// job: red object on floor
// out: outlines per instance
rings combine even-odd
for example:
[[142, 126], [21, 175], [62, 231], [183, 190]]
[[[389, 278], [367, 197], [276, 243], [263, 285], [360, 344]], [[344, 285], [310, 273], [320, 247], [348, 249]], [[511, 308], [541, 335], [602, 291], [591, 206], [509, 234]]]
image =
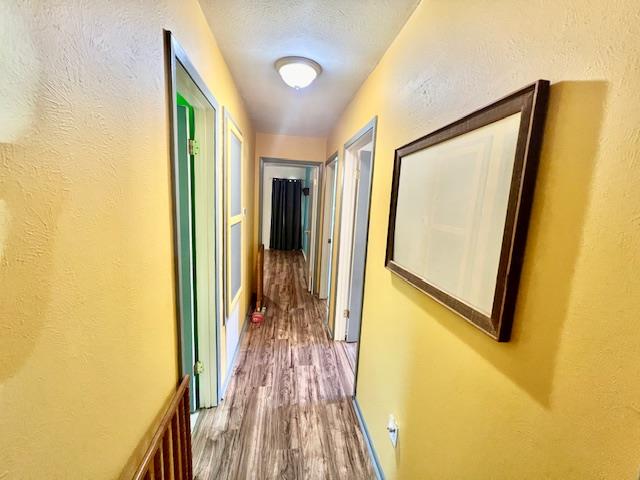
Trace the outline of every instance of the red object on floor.
[[264, 320], [264, 313], [260, 311], [254, 311], [251, 318], [252, 323], [262, 323]]

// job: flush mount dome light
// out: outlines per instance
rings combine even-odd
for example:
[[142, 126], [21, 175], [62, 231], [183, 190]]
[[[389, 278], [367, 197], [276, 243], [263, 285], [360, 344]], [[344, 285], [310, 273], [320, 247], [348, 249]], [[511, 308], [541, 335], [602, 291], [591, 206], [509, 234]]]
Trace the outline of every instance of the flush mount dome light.
[[298, 89], [304, 88], [310, 85], [321, 72], [322, 70], [318, 63], [310, 59], [303, 57], [290, 56], [284, 57], [276, 61], [275, 65], [276, 69], [286, 84], [293, 88]]

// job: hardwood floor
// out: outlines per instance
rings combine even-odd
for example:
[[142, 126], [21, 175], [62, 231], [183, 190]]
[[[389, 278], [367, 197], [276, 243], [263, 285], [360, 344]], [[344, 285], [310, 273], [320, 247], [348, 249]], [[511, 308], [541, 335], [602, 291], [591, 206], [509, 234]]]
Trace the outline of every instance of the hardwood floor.
[[338, 348], [338, 352], [341, 357], [345, 357], [342, 360], [347, 362], [349, 367], [355, 376], [357, 353], [357, 342], [336, 342]]
[[199, 479], [375, 479], [368, 454], [351, 400], [353, 385], [353, 372], [340, 358], [340, 345], [328, 339], [321, 317], [323, 305], [306, 291], [303, 256], [296, 252], [266, 251], [265, 256], [265, 293], [267, 310], [265, 321], [259, 325], [250, 324], [241, 344], [238, 360], [225, 399], [217, 408], [204, 411], [193, 435], [194, 475]]

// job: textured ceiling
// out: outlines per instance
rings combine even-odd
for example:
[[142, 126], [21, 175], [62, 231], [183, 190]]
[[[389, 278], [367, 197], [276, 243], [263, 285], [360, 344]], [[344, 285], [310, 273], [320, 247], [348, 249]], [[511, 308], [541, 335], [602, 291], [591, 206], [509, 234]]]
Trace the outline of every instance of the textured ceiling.
[[[320, 136], [326, 135], [351, 98], [375, 66], [417, 5], [418, 0], [199, 0], [251, 115], [257, 131], [295, 135]], [[323, 67], [323, 72], [309, 88], [298, 91], [284, 85], [273, 65], [278, 58], [292, 55], [310, 57]]]

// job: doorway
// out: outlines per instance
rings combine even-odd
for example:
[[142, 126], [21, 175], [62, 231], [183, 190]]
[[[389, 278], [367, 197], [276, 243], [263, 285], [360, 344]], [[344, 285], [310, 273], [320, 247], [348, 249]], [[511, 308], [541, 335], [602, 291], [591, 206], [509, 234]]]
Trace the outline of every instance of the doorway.
[[344, 149], [343, 186], [341, 204], [340, 233], [338, 257], [334, 340], [341, 342], [347, 358], [355, 374], [357, 373], [357, 362], [362, 324], [362, 311], [364, 296], [366, 264], [369, 228], [370, 206], [375, 150], [375, 139], [376, 119], [373, 119], [345, 144]]
[[[292, 248], [301, 252], [305, 260], [305, 275], [307, 282], [307, 291], [312, 292], [315, 287], [318, 242], [317, 238], [319, 209], [318, 187], [321, 183], [322, 173], [322, 165], [316, 162], [298, 161], [261, 157], [260, 162], [259, 195], [259, 243], [264, 244], [265, 249], [269, 250], [272, 246], [276, 248], [284, 248], [282, 243], [272, 243], [272, 232], [279, 241], [281, 232], [273, 232], [274, 210], [279, 216], [278, 207], [273, 205], [274, 188], [278, 189], [275, 193], [278, 194], [286, 183], [295, 183], [295, 188], [300, 187], [300, 192], [296, 198], [300, 203], [295, 213], [299, 228], [300, 238]], [[287, 249], [295, 242], [284, 242]]]
[[303, 244], [302, 240], [303, 236], [304, 223], [306, 216], [303, 211], [303, 184], [304, 179], [280, 178], [273, 178], [271, 183], [272, 197], [270, 212], [264, 212], [271, 217], [269, 226], [270, 230], [268, 248], [279, 250], [302, 250]]
[[219, 386], [218, 355], [218, 322], [221, 317], [222, 304], [220, 283], [221, 247], [220, 229], [218, 172], [220, 168], [217, 154], [219, 106], [188, 58], [170, 32], [165, 31], [169, 85], [171, 153], [173, 173], [174, 233], [176, 273], [176, 291], [179, 340], [179, 363], [181, 375], [190, 375], [190, 407], [192, 412], [217, 405]]

